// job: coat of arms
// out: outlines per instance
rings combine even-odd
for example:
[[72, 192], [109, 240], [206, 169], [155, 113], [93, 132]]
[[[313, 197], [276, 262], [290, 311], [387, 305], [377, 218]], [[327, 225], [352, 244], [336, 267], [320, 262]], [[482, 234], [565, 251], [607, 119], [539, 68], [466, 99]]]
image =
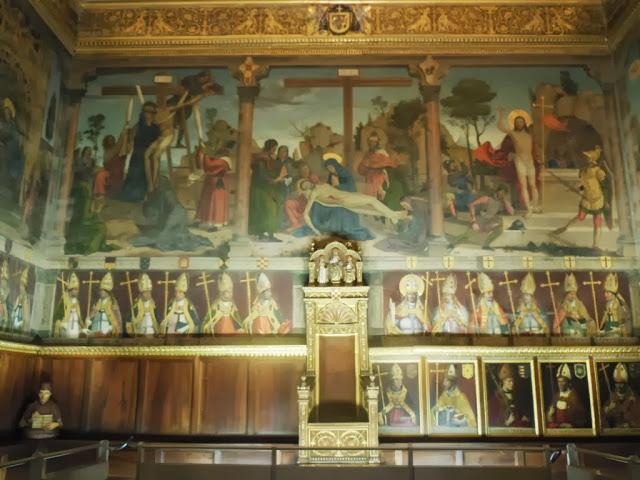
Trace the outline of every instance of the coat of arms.
[[335, 35], [343, 35], [349, 32], [361, 32], [361, 24], [353, 8], [345, 5], [334, 5], [325, 11], [321, 18], [319, 27], [320, 31], [327, 31], [327, 30]]
[[586, 365], [584, 364], [578, 363], [574, 365], [574, 371], [575, 377], [579, 379], [583, 379], [586, 377], [587, 373]]

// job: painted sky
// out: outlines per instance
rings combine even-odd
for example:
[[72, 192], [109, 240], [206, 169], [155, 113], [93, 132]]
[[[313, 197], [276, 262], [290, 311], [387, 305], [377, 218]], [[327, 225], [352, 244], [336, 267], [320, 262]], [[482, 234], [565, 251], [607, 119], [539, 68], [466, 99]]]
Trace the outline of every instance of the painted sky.
[[[284, 87], [284, 79], [289, 78], [337, 78], [337, 68], [324, 67], [310, 68], [274, 68], [261, 83], [261, 91], [256, 103], [254, 122], [254, 139], [261, 145], [267, 138], [275, 138], [281, 144], [288, 145], [292, 151], [297, 147], [301, 139], [295, 128], [302, 129], [320, 122], [331, 127], [334, 132], [341, 134], [343, 129], [342, 110], [342, 91], [338, 88], [293, 89]], [[559, 84], [561, 70], [567, 70], [578, 84], [581, 91], [589, 90], [599, 92], [601, 88], [580, 68], [555, 66], [551, 67], [476, 67], [451, 69], [442, 87], [441, 98], [448, 96], [457, 82], [466, 78], [476, 78], [488, 82], [497, 94], [491, 105], [495, 113], [498, 106], [503, 106], [507, 109], [519, 108], [530, 109], [529, 89], [543, 83]], [[128, 100], [127, 96], [107, 97], [101, 96], [101, 87], [109, 85], [152, 85], [153, 77], [161, 70], [146, 70], [104, 75], [91, 82], [81, 108], [80, 130], [87, 128], [89, 116], [102, 112], [107, 118], [102, 135], [112, 134], [118, 136], [124, 125]], [[417, 83], [414, 79], [413, 86], [404, 88], [392, 87], [356, 88], [354, 94], [354, 127], [360, 122], [365, 123], [374, 110], [371, 99], [381, 94], [392, 106], [402, 100], [409, 100], [419, 96]], [[215, 80], [225, 88], [224, 95], [205, 98], [201, 103], [201, 111], [203, 115], [207, 108], [214, 107], [218, 110], [218, 117], [235, 127], [238, 120], [238, 98], [236, 92], [237, 83], [227, 69], [213, 67], [211, 71]], [[404, 67], [360, 68], [361, 77], [405, 77], [409, 74]], [[163, 72], [171, 74], [177, 83], [184, 76], [197, 73], [200, 69], [170, 69]], [[498, 145], [503, 136], [493, 124], [482, 138]], [[463, 143], [462, 130], [449, 126], [443, 113], [443, 121], [455, 139]], [[197, 138], [195, 123], [192, 117], [188, 122], [192, 140]], [[640, 89], [635, 89], [633, 95], [640, 110]], [[139, 104], [136, 100], [134, 122], [139, 112]]]
[[[529, 88], [534, 89], [542, 83], [560, 85], [560, 71], [569, 71], [572, 79], [578, 83], [580, 92], [587, 91], [602, 92], [596, 81], [588, 76], [582, 68], [572, 67], [552, 66], [554, 67], [484, 67], [454, 68], [450, 70], [443, 84], [441, 92], [441, 98], [451, 95], [452, 88], [462, 79], [478, 79], [486, 81], [497, 95], [491, 103], [493, 112], [497, 115], [497, 108], [504, 107], [507, 111], [518, 108], [531, 111], [530, 106]], [[487, 130], [482, 138], [483, 141], [489, 141], [497, 147], [505, 136], [497, 129], [497, 125], [491, 125]], [[453, 137], [462, 145], [463, 131], [448, 124], [446, 116], [443, 114], [443, 120]]]

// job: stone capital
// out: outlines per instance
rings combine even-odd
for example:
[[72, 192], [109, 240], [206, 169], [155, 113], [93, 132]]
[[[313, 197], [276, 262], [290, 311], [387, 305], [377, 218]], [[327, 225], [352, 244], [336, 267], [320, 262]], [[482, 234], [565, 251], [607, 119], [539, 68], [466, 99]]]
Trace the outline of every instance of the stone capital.
[[410, 75], [418, 79], [421, 86], [439, 86], [448, 73], [448, 66], [434, 59], [431, 54], [420, 63], [408, 65]]
[[269, 67], [265, 65], [260, 65], [254, 61], [253, 57], [249, 56], [248, 55], [240, 65], [234, 66], [230, 66], [229, 69], [232, 74], [238, 81], [242, 87], [258, 86], [259, 80], [265, 77], [269, 71]]

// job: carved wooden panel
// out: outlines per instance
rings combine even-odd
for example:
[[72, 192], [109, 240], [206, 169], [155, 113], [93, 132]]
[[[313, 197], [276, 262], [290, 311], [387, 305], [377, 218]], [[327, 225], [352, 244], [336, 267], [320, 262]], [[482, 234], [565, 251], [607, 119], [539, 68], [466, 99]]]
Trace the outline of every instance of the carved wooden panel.
[[85, 428], [90, 431], [113, 432], [129, 433], [135, 431], [135, 426], [138, 386], [138, 377], [139, 361], [134, 359], [96, 359], [89, 362], [86, 384], [86, 411]]
[[140, 380], [138, 394], [140, 398], [138, 403], [137, 426], [137, 431], [141, 433], [149, 433], [173, 435], [190, 434], [194, 365], [192, 359], [187, 360], [169, 359], [167, 360], [143, 360], [142, 365], [142, 376]]
[[0, 355], [0, 389], [3, 393], [0, 397], [0, 411], [3, 413], [0, 416], [0, 431], [7, 432], [14, 429], [17, 425], [24, 408], [28, 402], [34, 400], [37, 392], [37, 386], [33, 385], [35, 358], [28, 355], [1, 352]]
[[255, 358], [250, 360], [248, 394], [249, 401], [248, 422], [248, 435], [279, 434], [296, 435], [298, 425], [296, 388], [300, 378], [304, 371], [305, 359], [275, 359]]
[[196, 393], [199, 393], [198, 407], [194, 409], [195, 419], [193, 427], [193, 433], [210, 435], [217, 434], [245, 434], [247, 430], [247, 393], [249, 373], [249, 359], [243, 358], [207, 358], [200, 361], [199, 375], [196, 382]]
[[[47, 380], [52, 383], [53, 397], [59, 405], [65, 430], [79, 430], [83, 429], [83, 415], [84, 391], [86, 368], [86, 362], [89, 360], [72, 358], [43, 358], [40, 363], [39, 372], [40, 380]], [[38, 387], [36, 383], [35, 387], [36, 391]]]
[[355, 336], [319, 336], [319, 366], [317, 387], [319, 388], [320, 403], [355, 403], [357, 390], [356, 380], [356, 353]]

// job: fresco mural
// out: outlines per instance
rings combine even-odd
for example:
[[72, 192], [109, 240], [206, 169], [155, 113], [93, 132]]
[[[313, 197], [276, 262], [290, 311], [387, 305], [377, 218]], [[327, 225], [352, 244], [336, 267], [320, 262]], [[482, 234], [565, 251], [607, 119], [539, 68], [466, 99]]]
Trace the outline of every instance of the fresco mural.
[[499, 272], [424, 272], [418, 273], [388, 272], [384, 275], [385, 335], [491, 335], [588, 337], [618, 338], [631, 335], [631, 313], [628, 280], [623, 272]]
[[62, 272], [58, 280], [54, 321], [54, 336], [70, 339], [97, 337], [187, 335], [233, 335], [237, 334], [264, 335], [288, 334], [292, 331], [293, 306], [292, 301], [292, 276], [287, 272], [198, 272], [123, 272], [119, 271], [83, 272]]
[[35, 275], [33, 267], [14, 257], [5, 255], [0, 257], [0, 332], [14, 334], [24, 334], [30, 332], [33, 297], [35, 286]]
[[627, 154], [632, 156], [635, 168], [636, 176], [636, 186], [640, 184], [640, 41], [636, 41], [631, 44], [627, 53], [626, 64], [626, 88], [629, 104], [629, 116], [625, 125], [626, 129], [625, 133]]
[[[0, 234], [19, 241], [24, 240], [34, 244], [40, 237], [49, 180], [51, 158], [46, 150], [41, 149], [41, 139], [44, 121], [47, 86], [59, 97], [59, 73], [54, 54], [40, 38], [32, 32], [27, 21], [18, 10], [3, 3], [2, 7], [10, 12], [0, 31], [0, 43], [3, 47], [0, 51]], [[53, 128], [50, 132], [53, 139]]]
[[[348, 72], [324, 68], [274, 68], [260, 83], [261, 89], [255, 103], [249, 215], [249, 232], [253, 253], [268, 256], [304, 255], [312, 236], [335, 234], [362, 242], [365, 256], [423, 254], [428, 244], [429, 233], [424, 106], [416, 83], [402, 67], [365, 68]], [[579, 68], [543, 67], [498, 67], [494, 68], [453, 68], [445, 79], [441, 95], [441, 130], [445, 184], [445, 230], [452, 254], [477, 254], [489, 248], [516, 255], [520, 249], [549, 255], [615, 252], [618, 235], [612, 186], [614, 172], [602, 149], [605, 122], [602, 92], [597, 83]], [[179, 252], [218, 255], [238, 233], [235, 217], [237, 117], [236, 82], [227, 70], [226, 69], [151, 71], [101, 76], [93, 82], [83, 102], [67, 253], [87, 254], [99, 251], [116, 251], [123, 254], [169, 254]]]

